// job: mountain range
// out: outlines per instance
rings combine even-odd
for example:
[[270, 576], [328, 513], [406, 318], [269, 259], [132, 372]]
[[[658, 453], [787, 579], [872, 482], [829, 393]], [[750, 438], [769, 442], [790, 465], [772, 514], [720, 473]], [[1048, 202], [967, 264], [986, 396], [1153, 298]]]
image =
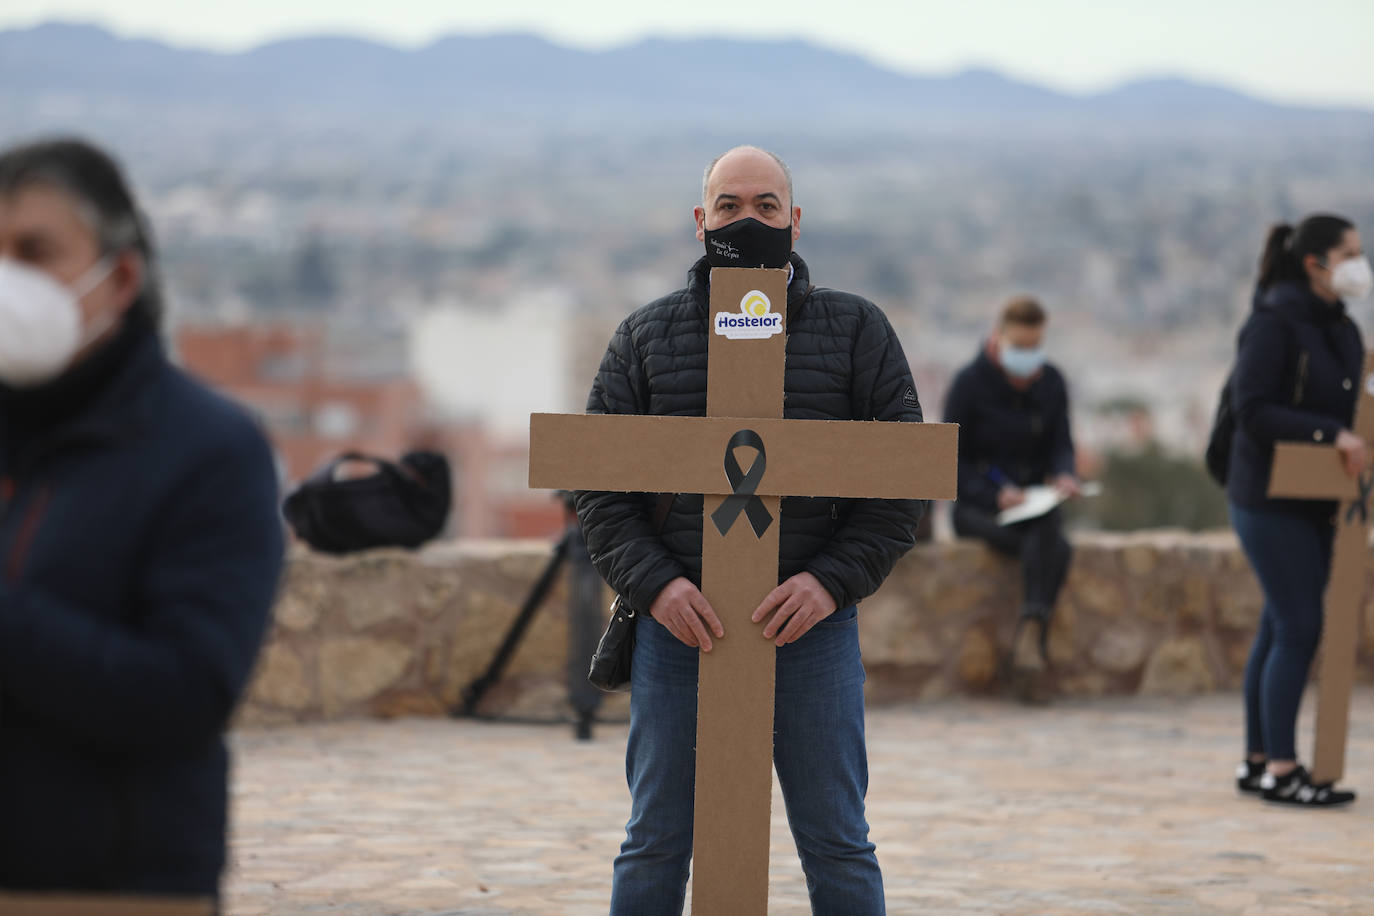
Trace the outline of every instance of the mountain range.
[[1374, 111], [1303, 108], [1278, 104], [1222, 87], [1169, 78], [1136, 81], [1092, 95], [1070, 95], [979, 68], [948, 76], [908, 75], [879, 66], [859, 56], [800, 41], [750, 41], [727, 39], [649, 39], [603, 51], [574, 50], [528, 34], [446, 37], [413, 51], [357, 38], [321, 36], [278, 41], [238, 53], [221, 53], [119, 37], [98, 26], [52, 23], [0, 32], [0, 99], [14, 105], [55, 98], [145, 106], [206, 106], [268, 113], [329, 112], [359, 115], [537, 119], [552, 125], [590, 118], [672, 121], [700, 117], [842, 126], [859, 120], [899, 127], [994, 125], [1143, 126], [1170, 124], [1195, 127], [1374, 126]]

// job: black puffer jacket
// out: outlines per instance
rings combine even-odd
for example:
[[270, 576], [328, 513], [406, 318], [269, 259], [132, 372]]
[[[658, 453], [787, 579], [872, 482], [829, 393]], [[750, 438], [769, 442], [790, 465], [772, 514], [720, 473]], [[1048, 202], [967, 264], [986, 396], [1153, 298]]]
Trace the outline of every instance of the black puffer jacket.
[[[906, 358], [888, 320], [876, 306], [859, 296], [811, 286], [806, 264], [794, 253], [788, 299], [784, 416], [790, 419], [848, 419], [921, 422], [922, 414]], [[704, 257], [691, 268], [688, 286], [635, 311], [615, 330], [588, 399], [587, 413], [705, 416], [707, 379], [709, 266]], [[811, 571], [842, 608], [875, 592], [901, 555], [910, 549], [925, 503], [917, 500], [857, 500], [789, 497], [782, 499], [779, 582], [802, 571]], [[578, 492], [577, 509], [594, 563], [608, 582], [637, 608], [647, 609], [665, 584], [682, 575], [700, 587], [703, 498], [699, 495], [679, 494], [660, 534], [653, 532], [654, 495], [601, 492]]]

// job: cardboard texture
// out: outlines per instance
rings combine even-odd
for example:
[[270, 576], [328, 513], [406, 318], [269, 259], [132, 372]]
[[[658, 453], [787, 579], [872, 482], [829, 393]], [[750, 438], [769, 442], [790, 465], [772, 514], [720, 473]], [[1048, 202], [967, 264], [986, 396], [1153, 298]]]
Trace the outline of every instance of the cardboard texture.
[[[709, 653], [702, 653], [699, 668], [692, 909], [699, 916], [767, 913], [776, 648], [749, 619], [760, 602], [778, 584], [780, 499], [775, 495], [761, 500], [772, 521], [760, 536], [745, 516], [738, 516], [723, 537], [713, 520], [725, 497], [707, 497], [704, 504], [702, 592], [720, 617], [726, 634]], [[763, 290], [784, 322], [783, 331], [766, 339], [732, 339], [712, 332], [708, 343], [708, 417], [781, 418], [783, 413], [787, 271], [716, 269], [711, 274], [710, 315], [714, 326], [718, 315], [738, 312], [751, 289]], [[766, 445], [767, 466], [760, 483], [788, 463], [766, 435], [750, 424]], [[730, 436], [722, 443], [717, 436], [705, 437], [722, 457]], [[721, 457], [711, 456], [706, 461], [721, 476]], [[744, 461], [758, 461], [757, 453]]]
[[1298, 443], [1281, 443], [1276, 446], [1269, 487], [1269, 495], [1298, 499], [1329, 500], [1334, 499], [1344, 501], [1354, 499], [1359, 495], [1358, 482], [1346, 475], [1340, 454], [1333, 446]]
[[[1331, 445], [1286, 443], [1276, 446], [1268, 493], [1272, 497], [1339, 500], [1336, 535], [1334, 541], [1330, 577], [1324, 599], [1324, 625], [1318, 663], [1318, 707], [1311, 773], [1315, 782], [1338, 781], [1344, 774], [1351, 694], [1354, 682], [1358, 641], [1358, 616], [1363, 596], [1364, 566], [1369, 547], [1371, 493], [1374, 489], [1374, 469], [1366, 469], [1359, 482], [1345, 474], [1338, 451]], [[1374, 442], [1374, 353], [1366, 357], [1360, 384], [1353, 431], [1369, 442]]]
[[[758, 495], [823, 496], [857, 498], [899, 498], [917, 491], [932, 499], [956, 498], [958, 429], [955, 424], [800, 420], [753, 420], [747, 425], [766, 441], [767, 471], [757, 488]], [[655, 492], [663, 488], [666, 473], [679, 485], [672, 491], [726, 495], [732, 490], [721, 468], [721, 457], [729, 440], [742, 426], [734, 420], [722, 418], [536, 414], [531, 417], [530, 487]]]
[[531, 419], [530, 483], [531, 487], [704, 494], [702, 591], [721, 619], [727, 634], [701, 660], [699, 675], [692, 912], [697, 916], [765, 916], [767, 909], [775, 646], [749, 618], [777, 582], [781, 496], [953, 499], [956, 495], [957, 431], [956, 425], [782, 420], [785, 359], [786, 270], [717, 269], [712, 271], [707, 417], [579, 416], [535, 414]]
[[11, 894], [0, 891], [0, 913], [4, 916], [214, 916], [215, 910], [213, 902], [208, 899], [186, 898], [116, 897], [44, 894]]

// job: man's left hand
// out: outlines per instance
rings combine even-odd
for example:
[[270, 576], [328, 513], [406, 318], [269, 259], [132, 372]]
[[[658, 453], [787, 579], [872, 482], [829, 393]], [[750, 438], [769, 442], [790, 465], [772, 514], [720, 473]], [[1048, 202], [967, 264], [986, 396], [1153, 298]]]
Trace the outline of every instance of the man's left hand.
[[1081, 495], [1082, 491], [1081, 484], [1074, 475], [1065, 473], [1058, 476], [1054, 482], [1054, 486], [1065, 499], [1075, 498]]
[[777, 646], [781, 647], [798, 639], [818, 622], [831, 614], [837, 609], [836, 601], [811, 573], [803, 572], [789, 578], [770, 593], [752, 615], [752, 621], [757, 624], [772, 614], [763, 630], [763, 637], [775, 640]]

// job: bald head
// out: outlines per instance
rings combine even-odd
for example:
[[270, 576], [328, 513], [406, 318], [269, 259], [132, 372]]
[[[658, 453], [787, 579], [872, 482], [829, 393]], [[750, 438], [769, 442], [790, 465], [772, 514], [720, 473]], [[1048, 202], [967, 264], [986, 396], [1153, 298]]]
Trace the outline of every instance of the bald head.
[[750, 145], [742, 145], [731, 149], [713, 159], [704, 172], [702, 186], [703, 204], [708, 202], [712, 175], [720, 164], [728, 159], [732, 167], [738, 162], [748, 164], [766, 170], [769, 164], [763, 160], [770, 160], [780, 173], [787, 191], [785, 206], [790, 207], [794, 196], [794, 189], [790, 170], [784, 161], [775, 153]]
[[791, 227], [794, 242], [799, 235], [800, 209], [795, 206], [790, 171], [779, 156], [754, 146], [738, 146], [717, 157], [706, 169], [703, 179], [703, 203], [694, 209], [698, 239], [704, 240], [706, 231], [717, 229], [741, 219], [752, 218], [775, 228]]

